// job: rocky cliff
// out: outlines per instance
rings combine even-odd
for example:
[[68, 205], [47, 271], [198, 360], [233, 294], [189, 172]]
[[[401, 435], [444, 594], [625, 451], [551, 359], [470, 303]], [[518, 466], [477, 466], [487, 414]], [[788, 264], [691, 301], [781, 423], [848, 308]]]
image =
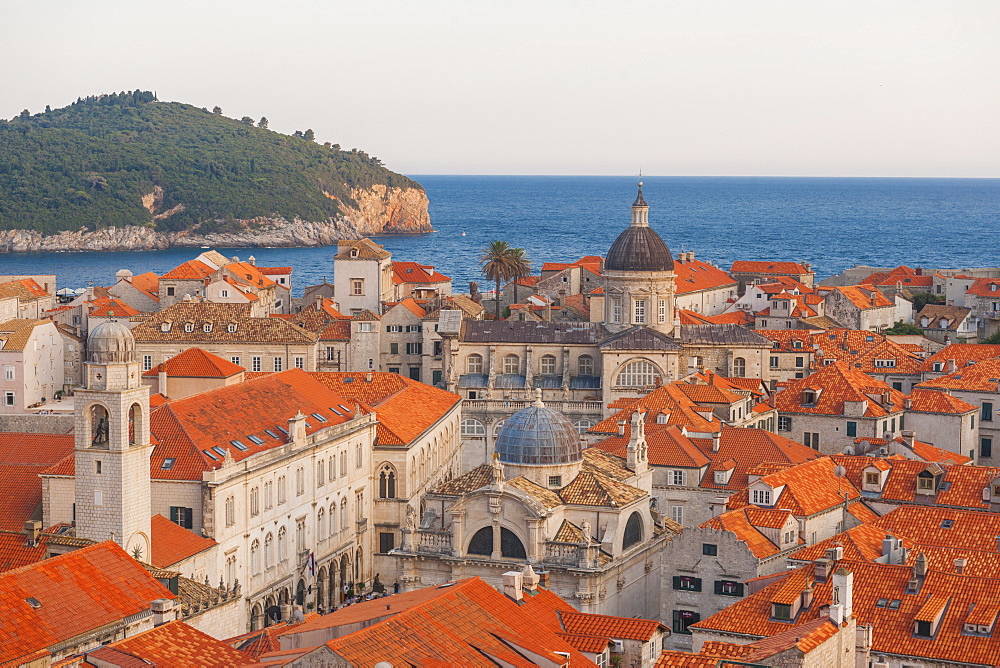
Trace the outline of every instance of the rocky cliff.
[[[0, 230], [0, 252], [157, 250], [172, 247], [290, 247], [334, 245], [338, 240], [383, 234], [412, 234], [432, 232], [428, 211], [428, 201], [425, 191], [415, 188], [400, 188], [375, 185], [369, 189], [352, 189], [351, 195], [357, 204], [354, 208], [341, 201], [340, 206], [345, 212], [342, 216], [324, 221], [287, 220], [283, 218], [258, 218], [237, 222], [237, 231], [200, 234], [197, 229], [175, 232], [160, 232], [150, 227], [139, 226], [107, 227], [92, 232], [78, 231], [64, 231], [50, 235], [28, 230]], [[158, 198], [155, 192], [144, 196], [143, 203], [156, 220], [171, 212], [157, 213], [156, 202]]]

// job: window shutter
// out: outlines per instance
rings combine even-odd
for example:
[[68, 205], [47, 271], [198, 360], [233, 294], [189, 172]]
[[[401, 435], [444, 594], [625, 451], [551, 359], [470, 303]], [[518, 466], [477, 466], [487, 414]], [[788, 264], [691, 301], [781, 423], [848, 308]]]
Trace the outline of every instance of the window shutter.
[[675, 632], [680, 632], [682, 628], [681, 625], [680, 611], [674, 610], [672, 613], [673, 628]]
[[700, 578], [694, 578], [694, 591], [698, 591], [698, 592], [702, 591], [702, 579]]
[[[673, 576], [673, 588], [676, 589], [680, 589], [681, 587], [680, 576]], [[677, 614], [675, 610], [675, 618]]]
[[736, 591], [737, 595], [742, 597], [744, 594], [744, 584], [742, 583], [736, 583]]
[[723, 593], [723, 582], [721, 581], [715, 581], [714, 584], [714, 593], [718, 595]]

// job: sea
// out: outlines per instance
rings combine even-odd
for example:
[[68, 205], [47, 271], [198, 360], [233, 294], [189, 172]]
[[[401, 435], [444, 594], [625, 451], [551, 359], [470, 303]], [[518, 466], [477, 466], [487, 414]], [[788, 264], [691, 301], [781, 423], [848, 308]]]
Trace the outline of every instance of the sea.
[[[673, 252], [694, 251], [695, 257], [728, 269], [734, 259], [760, 259], [810, 262], [820, 280], [857, 264], [888, 267], [901, 264], [928, 269], [1000, 266], [1000, 179], [703, 177], [651, 177], [643, 177], [649, 220]], [[490, 288], [479, 271], [479, 253], [491, 240], [503, 240], [526, 251], [537, 272], [543, 262], [569, 262], [586, 255], [603, 255], [630, 220], [630, 206], [636, 195], [636, 178], [612, 176], [475, 176], [413, 175], [428, 193], [433, 234], [375, 237], [398, 260], [419, 261], [451, 277], [456, 292], [467, 292], [469, 281], [479, 281], [484, 292]], [[110, 286], [118, 270], [163, 273], [202, 252], [193, 247], [158, 251], [0, 254], [0, 274], [56, 274], [58, 287]], [[293, 266], [293, 287], [298, 295], [305, 286], [333, 280], [332, 248], [220, 248], [226, 256], [254, 257], [260, 266]]]

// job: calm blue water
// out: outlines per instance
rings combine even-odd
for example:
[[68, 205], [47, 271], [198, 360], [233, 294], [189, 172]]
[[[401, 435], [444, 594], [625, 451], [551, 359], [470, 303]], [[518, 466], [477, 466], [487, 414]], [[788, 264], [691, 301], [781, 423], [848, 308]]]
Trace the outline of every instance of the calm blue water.
[[[674, 252], [688, 250], [727, 269], [733, 259], [766, 259], [810, 261], [821, 279], [856, 264], [891, 266], [904, 263], [929, 269], [1000, 265], [1000, 179], [940, 179], [645, 177], [644, 195], [650, 206], [650, 222]], [[454, 279], [456, 291], [466, 291], [469, 280], [481, 280], [476, 257], [489, 240], [502, 239], [525, 249], [537, 266], [546, 261], [570, 261], [586, 254], [604, 255], [618, 233], [629, 223], [636, 179], [630, 177], [414, 176], [428, 191], [434, 234], [377, 239], [398, 259], [429, 263]], [[201, 252], [194, 248], [162, 251], [102, 253], [0, 254], [0, 273], [56, 273], [60, 288], [111, 284], [118, 269], [164, 272]], [[260, 249], [221, 249], [226, 256], [256, 257], [260, 265], [293, 266], [296, 290], [332, 277], [332, 248]]]

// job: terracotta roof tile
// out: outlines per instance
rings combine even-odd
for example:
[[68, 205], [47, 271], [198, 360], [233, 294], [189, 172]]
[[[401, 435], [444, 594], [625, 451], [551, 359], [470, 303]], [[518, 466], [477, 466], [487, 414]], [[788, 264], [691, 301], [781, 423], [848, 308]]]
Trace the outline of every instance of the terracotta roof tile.
[[5, 352], [12, 351], [23, 351], [30, 341], [36, 327], [44, 326], [52, 322], [48, 320], [16, 319], [0, 323], [0, 350]]
[[801, 264], [796, 262], [774, 261], [760, 261], [738, 260], [733, 262], [730, 273], [753, 273], [778, 276], [779, 275], [793, 275], [805, 274], [812, 273]]
[[700, 260], [682, 261], [678, 260], [674, 262], [675, 282], [675, 289], [677, 294], [685, 294], [704, 290], [717, 289], [730, 286], [735, 289], [737, 282], [726, 272], [706, 262]]
[[980, 361], [964, 366], [949, 374], [920, 383], [918, 388], [933, 388], [995, 393], [1000, 392], [1000, 358], [994, 358]]
[[566, 504], [609, 507], [621, 507], [626, 506], [648, 496], [644, 491], [620, 481], [601, 474], [586, 471], [582, 471], [569, 484], [559, 490], [558, 495]]
[[434, 270], [433, 266], [425, 265], [415, 262], [409, 262], [393, 261], [393, 279], [395, 284], [416, 283], [435, 283], [450, 282], [450, 278]]
[[144, 632], [105, 646], [141, 659], [148, 665], [161, 666], [182, 666], [186, 668], [217, 668], [221, 666], [237, 666], [249, 663], [252, 657], [205, 633], [196, 629], [182, 621], [174, 621]]
[[[146, 317], [133, 328], [132, 332], [137, 342], [177, 342], [195, 345], [205, 342], [253, 342], [313, 344], [317, 339], [316, 335], [292, 323], [282, 319], [250, 316], [250, 304], [235, 304], [192, 301], [179, 302]], [[185, 323], [193, 323], [192, 332], [185, 332]], [[204, 324], [211, 324], [211, 332], [204, 332]], [[163, 332], [164, 323], [169, 324], [169, 331]], [[231, 324], [236, 326], [233, 332], [228, 331]]]
[[978, 410], [975, 406], [950, 395], [947, 391], [938, 391], [922, 387], [915, 387], [909, 397], [910, 405], [908, 410], [918, 412], [940, 413], [947, 414], [962, 414]]
[[[774, 406], [781, 412], [800, 413], [841, 416], [845, 414], [845, 402], [866, 402], [865, 417], [881, 417], [904, 410], [906, 395], [840, 361], [821, 367], [805, 378], [790, 381], [773, 398]], [[814, 391], [817, 395], [812, 403], [804, 403], [806, 389]]]
[[[760, 479], [773, 489], [783, 487], [781, 494], [773, 503], [773, 508], [787, 510], [798, 517], [809, 516], [845, 503], [845, 495], [848, 500], [860, 498], [860, 492], [848, 479], [836, 477], [834, 470], [838, 463], [829, 457], [822, 457], [764, 476]], [[745, 489], [730, 496], [727, 505], [731, 510], [751, 505], [749, 490]]]
[[200, 536], [160, 515], [156, 514], [151, 517], [151, 534], [152, 553], [150, 561], [157, 568], [165, 569], [198, 553], [217, 545], [216, 541], [210, 538]]
[[199, 348], [192, 347], [143, 373], [143, 377], [156, 377], [162, 371], [173, 377], [228, 378], [245, 371], [243, 367], [237, 365], [216, 355]]
[[971, 286], [966, 291], [966, 295], [980, 296], [1000, 298], [1000, 278], [977, 278]]
[[204, 279], [211, 275], [216, 269], [198, 260], [187, 261], [170, 271], [162, 275], [159, 279], [194, 280]]
[[31, 300], [48, 296], [48, 293], [33, 279], [27, 278], [4, 283], [0, 283], [0, 299], [5, 298], [16, 297], [22, 300]]
[[73, 451], [74, 441], [72, 434], [33, 434], [10, 432], [0, 432], [0, 528], [19, 531], [23, 528], [24, 522], [32, 518], [41, 506], [42, 490], [39, 474], [60, 461]]
[[636, 618], [628, 618], [605, 615], [574, 612], [559, 612], [559, 620], [567, 633], [606, 637], [623, 640], [636, 640], [644, 642], [650, 641], [663, 626], [659, 621]]
[[970, 361], [978, 362], [989, 359], [1000, 357], [1000, 344], [951, 344], [925, 359], [920, 369], [924, 373], [935, 373], [935, 364], [941, 364], [941, 370], [936, 372], [950, 373], [948, 366], [950, 360], [954, 360], [957, 369], [964, 369]]
[[[5, 612], [0, 618], [0, 660], [13, 660], [149, 609], [151, 601], [161, 598], [174, 599], [174, 595], [112, 541], [108, 541], [0, 574], [0, 606]], [[34, 607], [27, 599], [35, 599], [41, 605]]]
[[103, 316], [128, 317], [138, 315], [140, 312], [119, 299], [110, 297], [100, 297], [89, 302], [90, 305], [89, 316]]

